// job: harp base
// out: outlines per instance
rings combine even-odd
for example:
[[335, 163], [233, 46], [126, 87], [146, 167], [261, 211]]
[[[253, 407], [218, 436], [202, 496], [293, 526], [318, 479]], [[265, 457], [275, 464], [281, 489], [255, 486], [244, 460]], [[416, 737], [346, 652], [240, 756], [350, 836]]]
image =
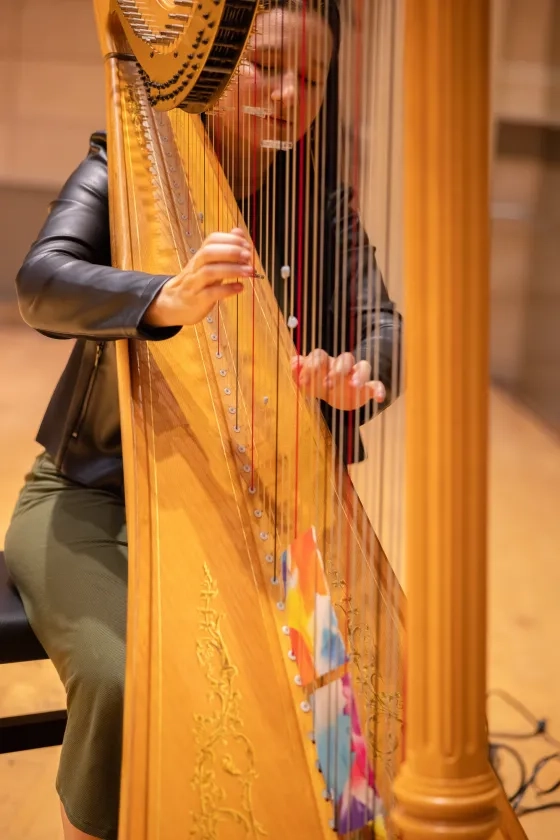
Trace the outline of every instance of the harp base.
[[429, 780], [420, 778], [405, 765], [394, 788], [398, 803], [390, 818], [405, 840], [432, 840], [439, 837], [449, 840], [489, 840], [500, 826], [500, 816], [497, 806], [499, 791], [495, 776], [489, 767], [487, 773], [467, 779], [454, 780], [440, 779]]

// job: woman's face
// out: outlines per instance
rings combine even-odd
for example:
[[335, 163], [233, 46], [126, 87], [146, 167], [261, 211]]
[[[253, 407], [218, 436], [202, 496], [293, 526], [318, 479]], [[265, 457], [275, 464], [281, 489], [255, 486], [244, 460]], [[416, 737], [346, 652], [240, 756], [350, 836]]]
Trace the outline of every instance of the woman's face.
[[218, 103], [215, 124], [217, 135], [223, 129], [225, 142], [234, 138], [245, 141], [250, 148], [260, 148], [272, 144], [273, 148], [284, 142], [295, 144], [308, 130], [318, 113], [324, 98], [328, 71], [333, 49], [333, 36], [325, 19], [315, 12], [306, 12], [277, 9], [259, 14], [254, 32], [236, 78]]

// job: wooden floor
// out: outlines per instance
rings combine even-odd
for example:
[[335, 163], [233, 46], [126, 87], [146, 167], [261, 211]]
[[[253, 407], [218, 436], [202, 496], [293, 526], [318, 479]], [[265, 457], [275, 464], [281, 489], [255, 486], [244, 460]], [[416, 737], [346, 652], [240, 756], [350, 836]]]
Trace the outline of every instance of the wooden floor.
[[[527, 413], [499, 393], [492, 394], [490, 559], [491, 563], [490, 596], [489, 688], [508, 691], [537, 717], [549, 719], [551, 731], [560, 741], [560, 671], [558, 667], [560, 638], [560, 443]], [[32, 439], [47, 399], [70, 349], [69, 344], [45, 339], [22, 327], [0, 327], [0, 461], [3, 465], [0, 486], [0, 545], [23, 474], [38, 450]], [[61, 840], [54, 786], [58, 749], [52, 749], [0, 757], [0, 839], [5, 840]], [[0, 667], [0, 715], [58, 707], [64, 698], [49, 662]], [[524, 817], [523, 824], [530, 840], [556, 840], [560, 835], [560, 810], [551, 810]], [[527, 724], [501, 700], [493, 697], [488, 704], [491, 731], [527, 732]], [[533, 763], [556, 748], [538, 739], [511, 742], [532, 769]], [[513, 762], [504, 765], [508, 786], [516, 787], [516, 767]], [[543, 786], [554, 783], [560, 776], [557, 762], [542, 780]]]

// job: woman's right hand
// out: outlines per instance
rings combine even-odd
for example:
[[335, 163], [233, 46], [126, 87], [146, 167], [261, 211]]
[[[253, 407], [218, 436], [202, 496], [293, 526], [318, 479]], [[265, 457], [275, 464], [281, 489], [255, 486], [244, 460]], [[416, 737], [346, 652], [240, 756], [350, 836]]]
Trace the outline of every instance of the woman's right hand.
[[166, 282], [146, 311], [144, 318], [146, 324], [156, 327], [163, 327], [193, 325], [203, 320], [217, 302], [241, 292], [244, 288], [241, 282], [223, 282], [243, 276], [253, 276], [253, 251], [252, 246], [241, 229], [237, 228], [228, 233], [217, 232], [208, 236], [203, 242], [200, 248], [180, 273]]

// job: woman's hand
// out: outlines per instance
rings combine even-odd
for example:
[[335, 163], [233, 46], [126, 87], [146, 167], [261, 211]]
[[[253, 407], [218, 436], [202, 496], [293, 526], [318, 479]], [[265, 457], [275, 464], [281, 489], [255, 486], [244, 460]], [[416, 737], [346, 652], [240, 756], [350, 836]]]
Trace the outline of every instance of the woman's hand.
[[197, 252], [179, 274], [165, 283], [157, 296], [146, 311], [144, 321], [151, 326], [161, 327], [193, 325], [203, 320], [217, 302], [241, 292], [244, 288], [241, 282], [223, 282], [241, 277], [253, 276], [253, 248], [242, 230], [237, 228], [228, 233], [215, 232], [206, 238]]
[[295, 381], [303, 391], [328, 403], [335, 408], [345, 410], [352, 410], [362, 406], [372, 399], [379, 403], [384, 402], [386, 395], [383, 383], [371, 379], [372, 372], [370, 363], [363, 361], [356, 362], [352, 353], [344, 353], [335, 358], [328, 355], [324, 350], [316, 349], [306, 357], [298, 356], [292, 358], [292, 370]]

